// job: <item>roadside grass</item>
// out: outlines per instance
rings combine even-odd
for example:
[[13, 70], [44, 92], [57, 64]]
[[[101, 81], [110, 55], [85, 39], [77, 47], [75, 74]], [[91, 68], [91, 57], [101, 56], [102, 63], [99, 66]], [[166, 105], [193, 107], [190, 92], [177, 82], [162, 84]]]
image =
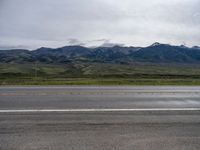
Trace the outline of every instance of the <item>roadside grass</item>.
[[200, 85], [200, 79], [126, 79], [122, 78], [104, 79], [99, 79], [81, 78], [76, 78], [72, 79], [73, 78], [69, 79], [16, 79], [8, 79], [0, 80], [0, 85], [139, 85], [183, 85]]

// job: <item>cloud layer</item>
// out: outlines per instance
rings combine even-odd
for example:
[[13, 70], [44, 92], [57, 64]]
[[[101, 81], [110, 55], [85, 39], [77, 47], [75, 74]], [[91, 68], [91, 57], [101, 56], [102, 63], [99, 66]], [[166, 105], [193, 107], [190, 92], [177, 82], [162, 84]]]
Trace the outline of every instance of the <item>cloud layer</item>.
[[157, 41], [164, 43], [167, 43], [179, 45], [185, 43], [190, 46], [196, 45], [200, 45], [200, 0], [151, 0], [153, 1], [145, 0], [69, 0], [17, 0], [0, 0], [0, 48], [26, 48], [33, 49], [41, 46], [56, 47], [67, 45], [78, 45], [92, 46], [112, 43], [122, 43], [126, 45], [145, 46]]

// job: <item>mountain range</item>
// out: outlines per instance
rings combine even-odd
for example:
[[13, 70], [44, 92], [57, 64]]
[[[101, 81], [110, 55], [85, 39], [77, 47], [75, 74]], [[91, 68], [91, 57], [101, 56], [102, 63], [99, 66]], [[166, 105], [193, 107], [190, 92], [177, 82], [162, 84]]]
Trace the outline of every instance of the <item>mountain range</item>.
[[183, 45], [177, 46], [166, 44], [155, 43], [151, 45], [146, 47], [124, 47], [120, 46], [108, 47], [99, 47], [91, 48], [79, 46], [67, 46], [59, 48], [49, 48], [43, 47], [32, 51], [24, 49], [0, 50], [0, 63], [31, 63], [35, 62], [42, 63], [66, 63], [75, 61], [94, 62], [100, 62], [121, 63], [142, 62], [165, 63], [200, 63], [200, 47], [196, 46], [190, 48]]

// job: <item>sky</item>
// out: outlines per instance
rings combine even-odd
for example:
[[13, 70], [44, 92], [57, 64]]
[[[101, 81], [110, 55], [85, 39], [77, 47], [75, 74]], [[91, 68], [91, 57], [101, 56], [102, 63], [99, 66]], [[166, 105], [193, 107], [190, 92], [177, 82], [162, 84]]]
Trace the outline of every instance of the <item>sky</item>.
[[68, 45], [97, 46], [110, 46], [114, 45], [137, 46], [148, 46], [155, 42], [177, 45], [185, 45], [189, 46], [200, 45], [200, 0], [0, 0], [0, 49], [22, 48], [31, 49], [35, 49], [41, 47], [60, 47]]

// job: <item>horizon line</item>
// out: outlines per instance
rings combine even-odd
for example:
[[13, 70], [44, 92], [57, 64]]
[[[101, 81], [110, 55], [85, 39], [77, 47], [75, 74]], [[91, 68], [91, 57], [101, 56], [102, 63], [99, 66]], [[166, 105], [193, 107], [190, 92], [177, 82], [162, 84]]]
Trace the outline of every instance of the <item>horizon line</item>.
[[32, 51], [37, 50], [42, 48], [57, 49], [65, 47], [73, 47], [77, 46], [85, 48], [93, 49], [96, 48], [101, 48], [99, 47], [106, 48], [120, 47], [124, 47], [124, 48], [128, 47], [131, 48], [129, 47], [140, 48], [144, 48], [156, 45], [166, 45], [184, 47], [189, 48], [193, 48], [195, 47], [200, 48], [200, 46], [196, 45], [192, 46], [188, 46], [183, 44], [179, 45], [177, 45], [166, 43], [154, 42], [154, 43], [148, 46], [135, 46], [131, 45], [129, 46], [117, 44], [112, 46], [102, 46], [104, 45], [96, 46], [85, 46], [80, 44], [74, 45], [68, 45], [52, 48], [54, 47], [47, 47], [43, 46], [45, 47], [42, 46], [35, 49], [23, 48], [10, 48], [4, 49], [6, 48], [0, 49], [1, 50], [25, 50]]

